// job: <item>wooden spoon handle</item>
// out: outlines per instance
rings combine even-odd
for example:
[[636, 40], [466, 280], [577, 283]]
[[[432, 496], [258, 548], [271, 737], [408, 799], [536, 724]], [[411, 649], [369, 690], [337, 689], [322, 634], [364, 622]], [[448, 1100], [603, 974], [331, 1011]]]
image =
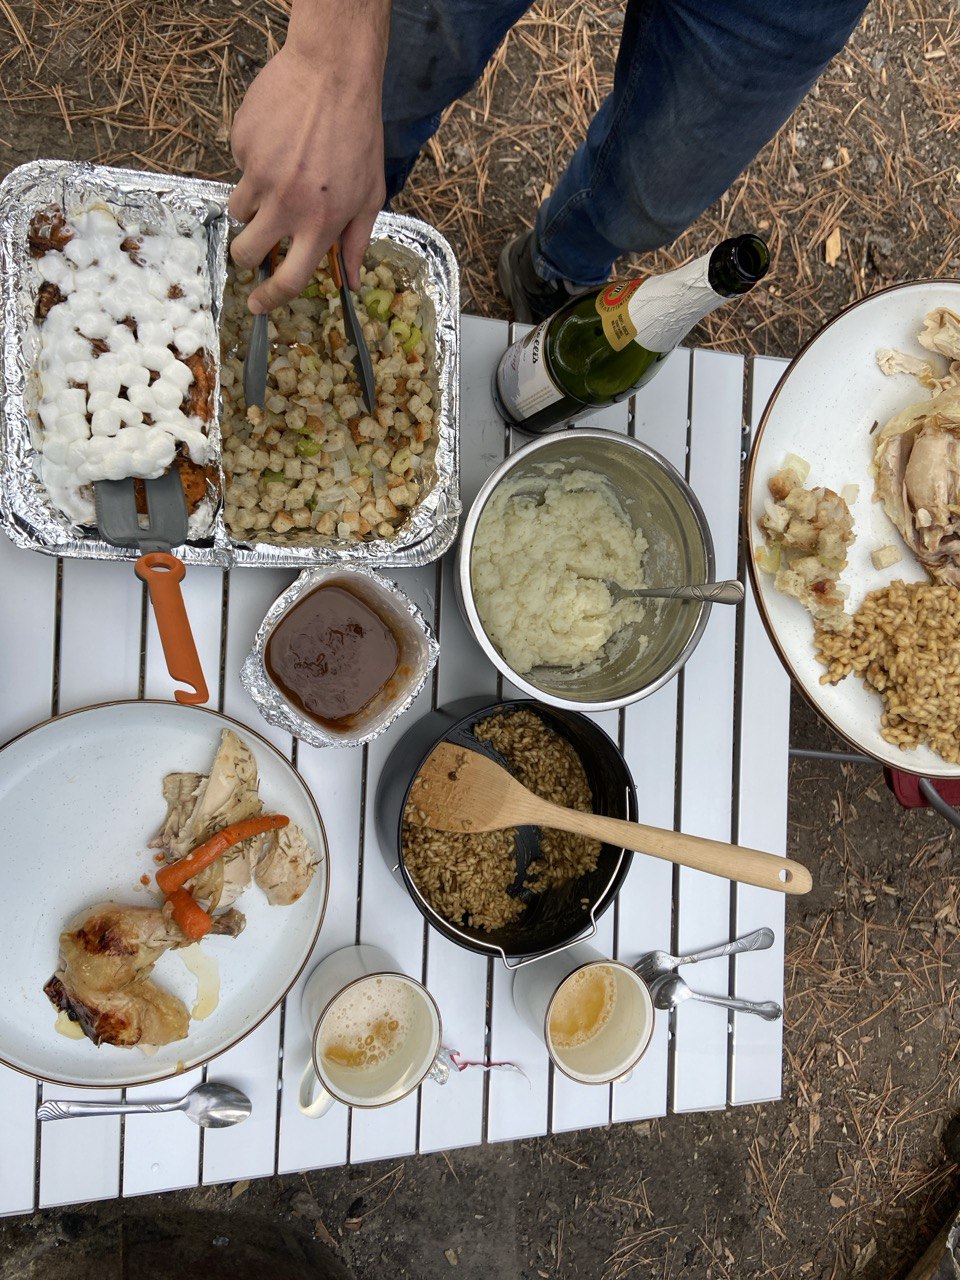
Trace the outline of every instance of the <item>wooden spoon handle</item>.
[[794, 895], [806, 894], [812, 887], [812, 876], [806, 868], [793, 860], [764, 852], [691, 835], [564, 808], [531, 796], [523, 816], [515, 815], [517, 820], [560, 829], [593, 838], [691, 868], [745, 883]]

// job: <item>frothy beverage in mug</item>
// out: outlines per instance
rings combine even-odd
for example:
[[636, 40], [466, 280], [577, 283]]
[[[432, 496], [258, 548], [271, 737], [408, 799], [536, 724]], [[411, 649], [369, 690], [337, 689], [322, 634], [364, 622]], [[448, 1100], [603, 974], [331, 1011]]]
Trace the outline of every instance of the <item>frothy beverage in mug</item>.
[[616, 1006], [616, 979], [614, 971], [608, 966], [593, 964], [579, 970], [570, 976], [561, 986], [552, 1003], [549, 1018], [549, 1038], [556, 1049], [567, 1050], [583, 1046], [595, 1039], [608, 1024]]
[[392, 1057], [405, 1043], [412, 1027], [415, 1013], [415, 998], [409, 985], [388, 976], [373, 976], [358, 983], [343, 993], [324, 1019], [319, 1040], [319, 1056], [324, 1065], [361, 1071], [379, 1066]]

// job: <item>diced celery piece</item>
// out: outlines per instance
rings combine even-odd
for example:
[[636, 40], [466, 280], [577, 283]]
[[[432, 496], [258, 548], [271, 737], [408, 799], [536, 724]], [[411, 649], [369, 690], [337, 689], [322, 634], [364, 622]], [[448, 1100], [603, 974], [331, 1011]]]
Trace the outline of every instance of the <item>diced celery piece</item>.
[[363, 301], [371, 318], [381, 321], [387, 320], [390, 313], [390, 306], [395, 295], [388, 290], [380, 288], [373, 288], [364, 291], [362, 295]]
[[320, 444], [315, 438], [304, 436], [297, 442], [296, 451], [301, 457], [311, 457], [319, 453], [321, 448]]
[[321, 290], [319, 284], [316, 280], [312, 280], [304, 289], [301, 296], [308, 298], [317, 298], [320, 294]]
[[262, 473], [262, 478], [263, 482], [268, 484], [273, 483], [279, 483], [284, 481], [285, 477], [283, 472], [269, 469], [265, 469]]
[[390, 323], [390, 331], [400, 343], [404, 343], [409, 339], [411, 332], [410, 326], [398, 318], [395, 317]]
[[422, 340], [422, 332], [419, 326], [413, 325], [410, 330], [410, 337], [402, 343], [403, 350], [408, 354], [412, 354], [416, 347]]

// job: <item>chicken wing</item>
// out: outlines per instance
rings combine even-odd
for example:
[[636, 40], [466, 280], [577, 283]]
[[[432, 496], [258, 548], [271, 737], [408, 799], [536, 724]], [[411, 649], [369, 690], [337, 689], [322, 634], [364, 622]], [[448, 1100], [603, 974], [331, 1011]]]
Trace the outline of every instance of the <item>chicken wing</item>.
[[[120, 1047], [163, 1045], [186, 1037], [190, 1015], [181, 1001], [149, 978], [156, 962], [166, 950], [191, 945], [191, 940], [183, 933], [166, 910], [107, 902], [91, 907], [72, 919], [60, 937], [59, 967], [43, 989], [55, 1007], [66, 1012], [95, 1044], [107, 1043]], [[212, 932], [233, 937], [243, 930], [245, 919], [239, 912], [230, 911], [216, 918]]]

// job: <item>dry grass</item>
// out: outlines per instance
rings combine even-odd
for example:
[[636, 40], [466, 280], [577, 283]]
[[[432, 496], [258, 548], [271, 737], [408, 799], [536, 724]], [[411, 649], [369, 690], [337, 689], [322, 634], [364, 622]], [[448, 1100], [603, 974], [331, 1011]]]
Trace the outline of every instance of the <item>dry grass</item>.
[[[956, 1200], [957, 1173], [938, 1150], [937, 1135], [958, 1098], [960, 879], [954, 864], [956, 841], [935, 817], [898, 814], [870, 776], [803, 765], [793, 775], [791, 852], [820, 869], [818, 897], [799, 912], [788, 936], [785, 1104], [652, 1125], [648, 1139], [701, 1157], [678, 1178], [696, 1193], [714, 1141], [742, 1142], [746, 1208], [735, 1224], [702, 1216], [713, 1187], [686, 1214], [680, 1191], [647, 1183], [625, 1168], [616, 1169], [591, 1213], [605, 1214], [610, 1277], [818, 1280], [888, 1277], [901, 1259], [917, 1256]], [[720, 347], [788, 354], [840, 305], [890, 282], [927, 275], [960, 275], [960, 187], [952, 132], [960, 125], [960, 20], [952, 0], [875, 0], [850, 43], [788, 124], [720, 202], [677, 242], [642, 265], [656, 268], [682, 261], [728, 231], [756, 227], [769, 238], [777, 260], [769, 286], [710, 318], [697, 340]], [[253, 7], [228, 1], [99, 5], [90, 0], [0, 0], [0, 166], [9, 167], [37, 155], [63, 155], [220, 176], [230, 175], [229, 126], [245, 85], [282, 37], [286, 10], [280, 0]], [[505, 314], [492, 270], [502, 241], [531, 219], [611, 82], [622, 0], [542, 1], [517, 27], [469, 98], [453, 107], [415, 172], [402, 205], [440, 226], [457, 247], [463, 270], [465, 307], [488, 314]], [[544, 1239], [539, 1275], [570, 1275], [578, 1231], [561, 1220]], [[556, 1140], [523, 1155], [532, 1164], [555, 1150], [567, 1177], [591, 1176]], [[720, 1161], [715, 1185], [730, 1195], [730, 1165]], [[375, 1192], [392, 1197], [402, 1178], [402, 1166]], [[360, 1227], [359, 1211], [345, 1223], [348, 1235]]]

